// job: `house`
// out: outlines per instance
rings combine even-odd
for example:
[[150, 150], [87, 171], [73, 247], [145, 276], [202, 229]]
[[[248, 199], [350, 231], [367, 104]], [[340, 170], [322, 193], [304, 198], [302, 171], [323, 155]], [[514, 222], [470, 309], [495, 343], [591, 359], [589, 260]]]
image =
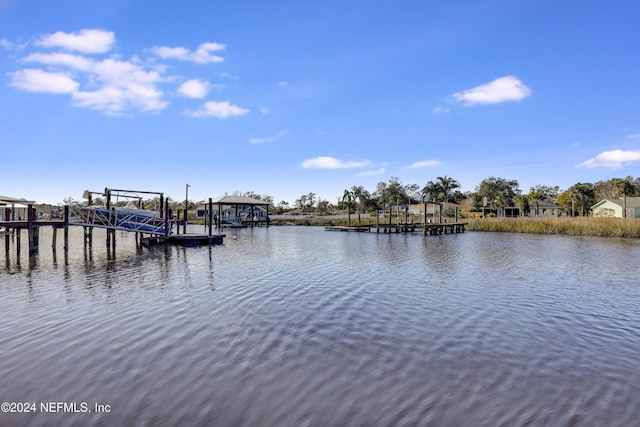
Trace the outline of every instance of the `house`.
[[15, 220], [25, 220], [27, 216], [27, 210], [29, 204], [34, 204], [34, 202], [23, 199], [14, 198], [0, 195], [0, 220], [4, 221]]
[[[630, 218], [640, 218], [640, 197], [626, 197], [626, 200], [622, 199], [605, 199], [597, 203], [591, 207], [593, 217], [615, 217], [619, 218], [623, 217]], [[624, 214], [625, 209], [626, 207], [626, 215]]]
[[529, 201], [529, 209], [525, 216], [532, 217], [539, 217], [560, 216], [562, 213], [562, 209], [553, 198], [548, 197], [544, 199], [538, 200], [536, 206], [536, 201]]

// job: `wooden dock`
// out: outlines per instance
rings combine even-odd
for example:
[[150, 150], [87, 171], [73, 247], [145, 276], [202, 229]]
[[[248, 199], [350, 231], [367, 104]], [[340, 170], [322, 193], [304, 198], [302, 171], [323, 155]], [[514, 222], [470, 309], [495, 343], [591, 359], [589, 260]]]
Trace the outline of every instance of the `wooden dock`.
[[[69, 250], [69, 226], [82, 226], [84, 230], [84, 245], [92, 244], [94, 227], [106, 229], [107, 235], [106, 239], [107, 247], [115, 249], [116, 243], [116, 230], [136, 233], [136, 240], [146, 247], [162, 244], [173, 244], [186, 246], [218, 245], [223, 243], [224, 234], [213, 234], [210, 226], [209, 234], [195, 234], [191, 233], [181, 234], [169, 234], [167, 226], [163, 234], [159, 233], [142, 232], [139, 230], [120, 227], [115, 224], [100, 224], [71, 220], [70, 206], [64, 206], [64, 216], [62, 220], [37, 220], [36, 210], [30, 203], [27, 208], [27, 220], [10, 220], [0, 221], [0, 237], [4, 237], [5, 245], [5, 251], [9, 254], [11, 241], [15, 237], [17, 254], [20, 255], [21, 241], [21, 230], [27, 230], [27, 235], [30, 257], [38, 252], [40, 240], [40, 235], [39, 231], [41, 227], [52, 227], [53, 231], [52, 240], [52, 247], [54, 252], [56, 251], [57, 231], [62, 228], [64, 240], [64, 252]], [[11, 218], [11, 212], [7, 208], [4, 218]]]
[[426, 225], [421, 223], [416, 224], [410, 223], [399, 224], [346, 226], [326, 226], [324, 230], [329, 231], [356, 232], [370, 232], [387, 234], [402, 233], [409, 233], [422, 232], [423, 235], [432, 235], [453, 234], [464, 233], [467, 222], [442, 222], [440, 223], [427, 223]]
[[159, 245], [162, 244], [171, 244], [183, 246], [192, 246], [215, 245], [223, 244], [223, 240], [226, 235], [222, 234], [209, 235], [190, 233], [180, 234], [166, 236], [150, 236], [141, 238], [141, 244], [146, 247]]

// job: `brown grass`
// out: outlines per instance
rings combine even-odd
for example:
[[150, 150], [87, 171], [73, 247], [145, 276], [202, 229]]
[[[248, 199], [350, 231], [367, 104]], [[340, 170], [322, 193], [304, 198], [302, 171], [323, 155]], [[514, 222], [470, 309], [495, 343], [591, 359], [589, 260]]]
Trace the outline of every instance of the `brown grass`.
[[632, 218], [604, 218], [582, 217], [565, 217], [535, 218], [522, 217], [518, 218], [502, 218], [468, 219], [467, 231], [485, 231], [542, 234], [554, 234], [584, 236], [623, 237], [640, 238], [640, 219]]

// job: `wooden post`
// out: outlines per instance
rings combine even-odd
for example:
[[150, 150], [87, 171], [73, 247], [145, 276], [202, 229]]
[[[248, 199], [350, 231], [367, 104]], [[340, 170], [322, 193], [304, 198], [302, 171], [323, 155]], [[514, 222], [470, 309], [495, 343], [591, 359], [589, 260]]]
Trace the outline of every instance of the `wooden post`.
[[185, 202], [184, 219], [183, 234], [185, 234], [187, 233], [187, 229], [188, 209], [188, 188], [191, 186], [188, 184], [186, 184], [186, 193]]
[[427, 232], [427, 206], [426, 199], [423, 198], [423, 236], [426, 236]]
[[218, 229], [222, 228], [221, 227], [221, 203], [219, 203], [218, 206], [217, 226]]
[[406, 233], [408, 230], [408, 211], [409, 207], [407, 205], [405, 208], [405, 217], [404, 232]]
[[68, 250], [69, 246], [68, 241], [69, 243], [69, 232], [68, 234], [69, 228], [69, 205], [65, 205], [64, 208], [64, 248], [65, 252]]
[[[163, 203], [167, 203], [166, 204], [164, 211], [164, 233], [165, 241], [167, 238], [169, 233], [170, 223], [169, 212], [168, 203], [168, 199]], [[162, 197], [161, 195], [161, 199], [162, 201]]]
[[212, 208], [212, 198], [209, 198], [208, 201], [208, 207], [207, 211], [209, 216], [208, 217], [209, 237], [213, 236], [212, 235], [212, 219], [213, 215]]
[[34, 235], [33, 230], [34, 232], [33, 219], [33, 208], [31, 204], [29, 204], [27, 210], [27, 228], [28, 242], [29, 256], [31, 256], [35, 253], [34, 244]]

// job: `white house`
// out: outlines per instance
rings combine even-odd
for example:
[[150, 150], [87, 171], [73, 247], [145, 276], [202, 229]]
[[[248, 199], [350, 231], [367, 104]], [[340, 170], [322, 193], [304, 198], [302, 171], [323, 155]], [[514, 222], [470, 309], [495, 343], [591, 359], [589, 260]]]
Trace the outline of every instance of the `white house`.
[[[626, 201], [622, 199], [605, 199], [597, 203], [591, 207], [592, 213], [594, 217], [615, 217], [640, 218], [640, 197], [627, 197]], [[626, 215], [622, 214], [626, 207]]]

